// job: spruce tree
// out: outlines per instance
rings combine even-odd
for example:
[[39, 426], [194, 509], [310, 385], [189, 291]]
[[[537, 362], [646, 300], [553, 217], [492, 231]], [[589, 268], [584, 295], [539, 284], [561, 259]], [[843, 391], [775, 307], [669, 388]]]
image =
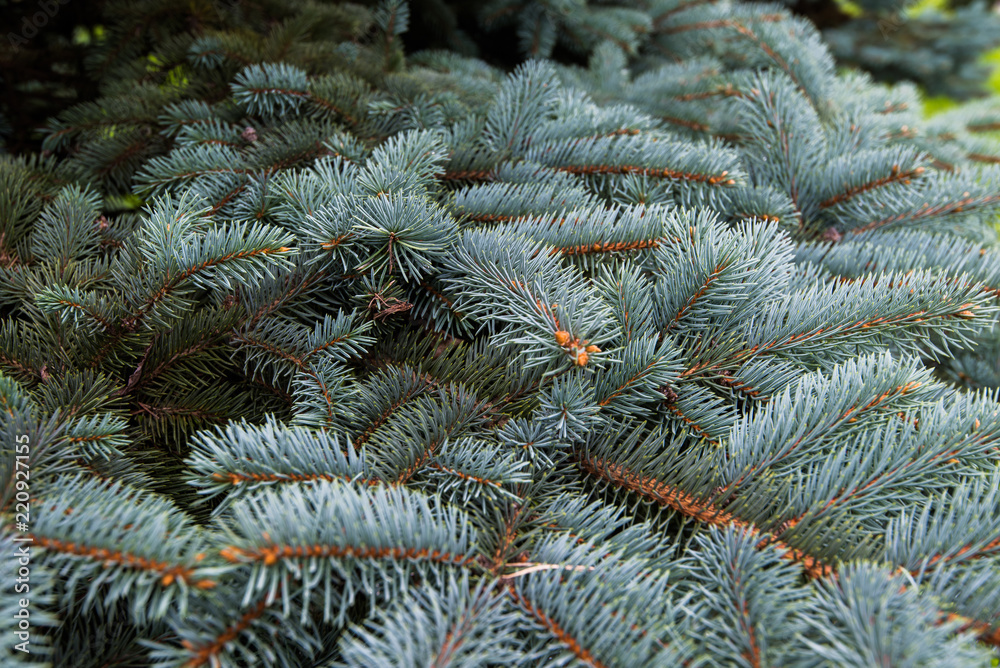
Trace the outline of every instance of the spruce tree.
[[[412, 9], [399, 0], [372, 5], [144, 2], [111, 5], [106, 36], [86, 61], [103, 95], [48, 121], [43, 156], [5, 156], [0, 163], [0, 492], [4, 587], [13, 586], [15, 540], [31, 539], [31, 655], [7, 646], [4, 662], [68, 666], [987, 666], [1000, 642], [1000, 330], [996, 326], [1000, 285], [998, 102], [986, 100], [924, 121], [918, 89], [839, 70], [814, 26], [781, 6], [739, 2], [495, 3], [541, 51], [509, 72], [455, 50], [404, 51]], [[9, 640], [19, 624], [5, 589], [0, 631]], [[565, 47], [587, 61], [568, 65], [549, 58]]]

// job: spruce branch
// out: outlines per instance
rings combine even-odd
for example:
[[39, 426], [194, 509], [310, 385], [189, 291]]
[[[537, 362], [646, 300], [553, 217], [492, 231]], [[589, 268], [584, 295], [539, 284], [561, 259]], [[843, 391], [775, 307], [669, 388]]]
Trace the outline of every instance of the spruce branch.
[[201, 531], [168, 500], [131, 488], [119, 483], [108, 484], [102, 481], [71, 477], [54, 486], [38, 503], [45, 509], [32, 524], [32, 541], [46, 552], [45, 562], [59, 568], [72, 564], [71, 574], [65, 585], [65, 595], [69, 601], [78, 585], [85, 590], [84, 610], [93, 605], [107, 605], [128, 595], [133, 617], [138, 621], [162, 618], [171, 609], [185, 610], [189, 590], [214, 588], [226, 567], [210, 559], [206, 561], [207, 542]]
[[[243, 603], [249, 603], [256, 595], [266, 592], [266, 601], [281, 598], [286, 615], [293, 600], [301, 601], [304, 616], [314, 594], [321, 594], [324, 620], [342, 621], [356, 596], [361, 593], [387, 599], [405, 586], [411, 572], [433, 580], [444, 575], [440, 569], [468, 566], [475, 560], [475, 531], [460, 510], [432, 507], [424, 495], [399, 488], [356, 489], [339, 483], [317, 481], [308, 487], [288, 486], [276, 491], [269, 489], [238, 501], [216, 522], [227, 544], [220, 553], [225, 560], [238, 565], [249, 575]], [[325, 587], [322, 593], [312, 589], [317, 578], [339, 583], [337, 592]], [[321, 520], [304, 526], [292, 518], [306, 516]], [[304, 580], [307, 561], [317, 565]], [[274, 521], [283, 514], [287, 516], [285, 521]]]

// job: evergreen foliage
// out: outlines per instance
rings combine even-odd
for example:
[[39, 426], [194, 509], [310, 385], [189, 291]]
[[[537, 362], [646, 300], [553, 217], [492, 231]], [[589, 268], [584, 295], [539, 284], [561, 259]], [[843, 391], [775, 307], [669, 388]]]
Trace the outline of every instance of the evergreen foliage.
[[983, 79], [989, 69], [982, 61], [982, 52], [1000, 45], [1000, 18], [995, 3], [966, 0], [919, 2], [899, 2], [891, 0], [861, 0], [853, 4], [852, 18], [841, 16], [823, 33], [833, 53], [840, 61], [864, 67], [880, 80], [908, 79], [917, 82], [932, 94], [964, 98], [980, 95], [983, 91]]
[[[103, 87], [100, 100], [72, 107], [46, 124], [45, 156], [5, 156], [0, 163], [0, 546], [6, 575], [15, 539], [31, 536], [33, 655], [5, 650], [4, 661], [68, 666], [752, 666], [987, 666], [1000, 642], [1000, 329], [996, 324], [1000, 291], [1000, 150], [987, 134], [1000, 125], [1000, 103], [985, 101], [925, 122], [912, 84], [876, 85], [867, 74], [839, 73], [816, 28], [779, 4], [650, 2], [637, 9], [579, 2], [497, 3], [485, 10], [517, 19], [521, 44], [540, 57], [574, 45], [589, 59], [584, 67], [533, 57], [509, 72], [452, 51], [404, 52], [412, 9], [399, 0], [369, 6], [304, 3], [176, 4], [151, 0], [123, 4], [87, 63]], [[17, 530], [15, 445], [29, 442], [31, 528]], [[0, 631], [10, 638], [12, 616], [1, 606]]]

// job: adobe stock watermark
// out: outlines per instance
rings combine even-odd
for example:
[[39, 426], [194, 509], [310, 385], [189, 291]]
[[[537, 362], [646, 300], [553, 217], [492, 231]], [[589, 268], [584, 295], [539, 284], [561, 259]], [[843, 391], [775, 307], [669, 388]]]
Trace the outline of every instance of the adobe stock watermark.
[[16, 438], [15, 453], [15, 519], [17, 531], [25, 535], [12, 538], [15, 548], [14, 553], [10, 558], [16, 560], [17, 567], [13, 591], [23, 597], [17, 599], [17, 611], [13, 616], [16, 622], [16, 627], [13, 632], [19, 642], [13, 645], [15, 650], [25, 653], [30, 653], [30, 631], [31, 627], [30, 616], [30, 566], [31, 560], [30, 545], [34, 540], [30, 532], [30, 472], [29, 435], [23, 434]]
[[36, 4], [38, 11], [23, 17], [20, 27], [20, 32], [16, 33], [12, 31], [7, 34], [7, 39], [15, 53], [28, 44], [58, 13], [62, 5], [68, 4], [71, 0], [38, 0]]

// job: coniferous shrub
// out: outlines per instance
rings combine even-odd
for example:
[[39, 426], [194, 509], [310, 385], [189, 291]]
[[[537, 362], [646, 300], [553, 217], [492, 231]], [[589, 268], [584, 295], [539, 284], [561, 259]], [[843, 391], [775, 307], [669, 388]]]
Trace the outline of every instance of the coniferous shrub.
[[[981, 95], [989, 68], [983, 61], [983, 50], [996, 48], [1000, 41], [1000, 7], [993, 3], [970, 0], [956, 0], [949, 2], [898, 2], [891, 0], [864, 0], [853, 4], [854, 12], [834, 12], [822, 33], [839, 61], [859, 66], [869, 71], [878, 79], [888, 81], [908, 79], [918, 83], [933, 95], [946, 95], [959, 98]], [[835, 4], [806, 1], [802, 4], [806, 8]]]
[[[44, 156], [5, 157], [0, 166], [0, 432], [5, 588], [12, 582], [14, 541], [31, 536], [31, 656], [9, 648], [5, 660], [68, 666], [695, 666], [986, 666], [1000, 640], [1000, 333], [995, 327], [1000, 282], [998, 149], [988, 133], [1000, 124], [1000, 105], [987, 100], [925, 122], [914, 85], [875, 85], [867, 75], [839, 72], [813, 25], [775, 4], [655, 2], [632, 6], [538, 3], [514, 12], [563, 7], [560, 21], [525, 21], [521, 37], [586, 54], [587, 66], [533, 58], [509, 72], [452, 51], [404, 52], [411, 8], [393, 0], [379, 5], [134, 3], [113, 7], [106, 37], [87, 60], [103, 94], [47, 122]], [[0, 630], [9, 640], [18, 626], [4, 594]], [[17, 492], [30, 489], [30, 520], [18, 528]]]

